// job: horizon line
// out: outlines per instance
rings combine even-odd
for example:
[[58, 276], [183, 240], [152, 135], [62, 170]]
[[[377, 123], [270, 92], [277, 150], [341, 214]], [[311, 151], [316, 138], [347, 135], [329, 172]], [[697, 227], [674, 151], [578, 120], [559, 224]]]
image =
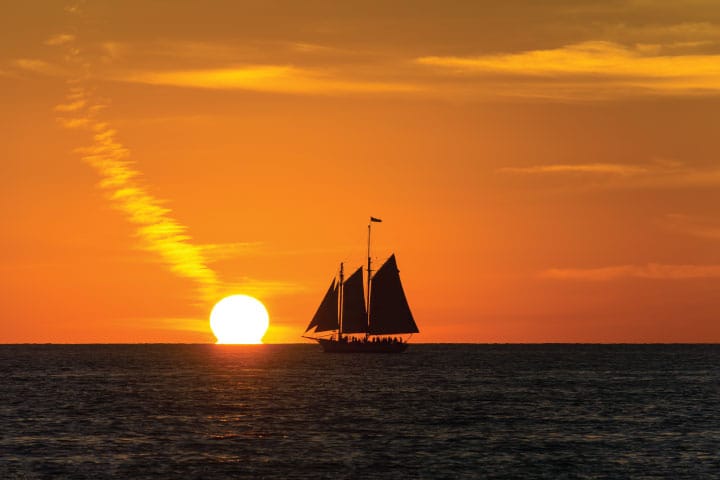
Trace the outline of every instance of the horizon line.
[[[24, 342], [4, 343], [0, 342], [0, 346], [99, 346], [103, 345], [107, 346], [152, 345], [196, 345], [230, 347], [253, 347], [291, 345], [302, 345], [315, 346], [315, 344], [308, 342], [261, 343], [251, 344], [222, 344], [206, 342], [77, 342], [73, 343], [67, 342]], [[720, 345], [720, 342], [418, 342], [414, 342], [410, 345], [525, 345]]]

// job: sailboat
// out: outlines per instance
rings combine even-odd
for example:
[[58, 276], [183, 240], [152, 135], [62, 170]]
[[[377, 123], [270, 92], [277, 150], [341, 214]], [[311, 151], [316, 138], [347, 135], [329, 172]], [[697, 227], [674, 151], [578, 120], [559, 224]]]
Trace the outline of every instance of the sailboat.
[[[368, 228], [367, 296], [365, 291], [363, 279], [363, 267], [359, 267], [345, 280], [344, 275], [344, 264], [340, 264], [339, 277], [333, 279], [328, 290], [308, 326], [303, 336], [317, 341], [325, 352], [338, 353], [399, 353], [405, 351], [408, 346], [407, 340], [402, 336], [419, 332], [410, 309], [401, 283], [395, 255], [391, 255], [373, 275], [370, 252], [370, 239], [371, 225], [382, 220], [371, 216]], [[308, 336], [311, 331], [314, 335]]]

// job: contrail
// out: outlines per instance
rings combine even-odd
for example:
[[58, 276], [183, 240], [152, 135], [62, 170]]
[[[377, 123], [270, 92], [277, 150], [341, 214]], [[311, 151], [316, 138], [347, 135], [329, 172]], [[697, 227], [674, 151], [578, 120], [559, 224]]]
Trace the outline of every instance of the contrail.
[[83, 128], [92, 134], [92, 141], [90, 145], [77, 150], [84, 161], [94, 169], [100, 177], [99, 187], [105, 192], [113, 207], [124, 214], [128, 221], [136, 227], [136, 234], [143, 249], [156, 253], [170, 270], [179, 276], [194, 281], [198, 289], [199, 299], [203, 302], [213, 302], [217, 300], [221, 284], [216, 273], [209, 267], [201, 246], [193, 244], [186, 227], [172, 217], [172, 211], [163, 205], [163, 201], [153, 195], [141, 180], [141, 173], [130, 159], [130, 152], [120, 141], [116, 130], [98, 117], [104, 105], [93, 98], [89, 86], [89, 64], [83, 57], [72, 34], [59, 34], [48, 40], [48, 45], [61, 45], [66, 51], [66, 60], [73, 64], [81, 74], [70, 80], [65, 103], [56, 106], [60, 123], [69, 128]]

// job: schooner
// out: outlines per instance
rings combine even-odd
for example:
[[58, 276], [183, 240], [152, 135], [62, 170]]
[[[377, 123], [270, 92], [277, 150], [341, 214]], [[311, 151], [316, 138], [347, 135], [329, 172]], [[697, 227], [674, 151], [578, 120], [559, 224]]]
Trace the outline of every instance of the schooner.
[[[381, 222], [378, 218], [370, 217], [368, 232], [367, 295], [363, 279], [363, 267], [359, 267], [345, 280], [344, 275], [344, 265], [340, 264], [339, 278], [333, 278], [329, 288], [305, 332], [313, 331], [314, 335], [305, 337], [318, 341], [325, 352], [344, 353], [399, 353], [405, 351], [408, 345], [406, 340], [401, 336], [419, 332], [408, 303], [401, 283], [395, 255], [391, 255], [373, 275], [370, 252], [370, 236], [372, 223]], [[325, 334], [324, 338], [316, 334]]]

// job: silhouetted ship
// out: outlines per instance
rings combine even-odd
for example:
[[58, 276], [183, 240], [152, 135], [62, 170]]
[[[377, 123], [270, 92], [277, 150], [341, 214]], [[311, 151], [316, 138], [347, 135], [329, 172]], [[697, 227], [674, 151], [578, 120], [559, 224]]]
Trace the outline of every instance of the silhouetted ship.
[[[314, 336], [305, 336], [319, 342], [325, 352], [342, 353], [399, 353], [405, 351], [408, 345], [406, 339], [401, 336], [419, 332], [403, 290], [394, 254], [372, 275], [370, 255], [370, 227], [373, 222], [382, 221], [371, 216], [368, 233], [367, 298], [365, 294], [363, 278], [363, 267], [359, 267], [345, 280], [342, 262], [338, 279], [333, 279], [331, 285], [307, 328], [305, 334], [313, 330]], [[325, 334], [324, 338], [317, 334]]]

